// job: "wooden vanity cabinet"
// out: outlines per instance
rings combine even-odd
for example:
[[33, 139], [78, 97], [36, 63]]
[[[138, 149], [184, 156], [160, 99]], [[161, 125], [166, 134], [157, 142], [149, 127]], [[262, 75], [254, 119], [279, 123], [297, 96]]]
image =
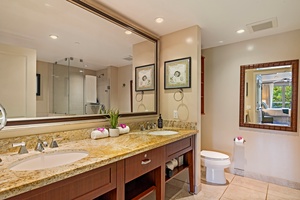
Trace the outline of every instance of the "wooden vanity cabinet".
[[189, 172], [189, 180], [190, 192], [193, 193], [195, 192], [195, 186], [194, 188], [195, 183], [194, 176], [194, 154], [195, 136], [191, 136], [175, 142], [174, 142], [170, 144], [166, 145], [166, 162], [170, 161], [175, 158], [178, 158], [179, 156], [183, 156], [184, 160], [183, 165], [175, 168], [173, 171], [173, 176], [170, 178], [166, 177], [166, 182], [168, 181], [185, 169], [188, 168]]
[[165, 156], [164, 158], [165, 152], [165, 148], [164, 146], [145, 152], [141, 153], [137, 155], [125, 159], [124, 172], [125, 170], [125, 199], [139, 199], [144, 196], [148, 194], [154, 190], [156, 191], [156, 199], [164, 199], [165, 191], [164, 181], [165, 175]]
[[[10, 200], [24, 200], [28, 199], [33, 200], [51, 200], [68, 200], [72, 199], [81, 200], [91, 199], [98, 200], [110, 200], [139, 199], [145, 196], [155, 190], [157, 200], [161, 200], [165, 198], [165, 183], [176, 175], [188, 167], [189, 172], [190, 192], [194, 193], [194, 143], [195, 136], [190, 136], [190, 137], [147, 151], [105, 166], [50, 184], [10, 198]], [[181, 167], [176, 167], [171, 178], [166, 178], [166, 162], [178, 157], [183, 155], [184, 159], [184, 163]]]
[[106, 193], [115, 189], [115, 191], [110, 193], [110, 199], [116, 199], [117, 173], [117, 163], [113, 163], [103, 167], [89, 171], [79, 175], [62, 180], [28, 192], [9, 198], [11, 200], [42, 200], [40, 199], [47, 200], [67, 200], [72, 199], [81, 200], [94, 199], [105, 193]]

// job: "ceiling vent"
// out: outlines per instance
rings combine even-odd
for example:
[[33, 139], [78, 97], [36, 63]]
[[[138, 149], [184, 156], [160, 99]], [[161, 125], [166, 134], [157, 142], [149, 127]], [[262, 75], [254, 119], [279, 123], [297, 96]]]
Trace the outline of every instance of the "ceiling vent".
[[277, 18], [275, 18], [277, 17], [273, 18], [257, 22], [253, 23], [247, 25], [247, 27], [250, 33], [254, 33], [255, 32], [264, 30], [277, 27], [278, 25]]

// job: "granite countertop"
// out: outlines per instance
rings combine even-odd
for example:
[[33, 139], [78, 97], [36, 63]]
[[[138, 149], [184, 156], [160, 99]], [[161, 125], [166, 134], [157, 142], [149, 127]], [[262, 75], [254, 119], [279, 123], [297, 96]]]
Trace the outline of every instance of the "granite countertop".
[[88, 139], [82, 140], [59, 144], [59, 147], [53, 149], [46, 147], [44, 153], [47, 153], [57, 151], [83, 150], [89, 152], [88, 156], [73, 163], [57, 167], [47, 169], [30, 171], [13, 171], [8, 168], [17, 161], [25, 158], [29, 156], [33, 156], [42, 153], [29, 149], [29, 154], [24, 154], [20, 155], [17, 153], [2, 154], [0, 157], [2, 161], [0, 164], [0, 199], [3, 199], [17, 195], [46, 185], [52, 183], [74, 176], [100, 167], [129, 157], [140, 153], [149, 150], [162, 146], [190, 136], [195, 134], [199, 131], [195, 130], [177, 129], [171, 129], [180, 132], [174, 135], [162, 136], [149, 135], [147, 131], [132, 132], [115, 137], [104, 138], [96, 140]]

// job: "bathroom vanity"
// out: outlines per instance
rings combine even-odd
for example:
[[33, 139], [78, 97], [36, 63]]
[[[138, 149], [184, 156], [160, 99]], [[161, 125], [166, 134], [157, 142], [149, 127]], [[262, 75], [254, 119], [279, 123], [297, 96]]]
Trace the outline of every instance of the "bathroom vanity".
[[[80, 199], [138, 199], [146, 195], [155, 190], [156, 194], [156, 199], [164, 199], [165, 193], [165, 183], [186, 168], [189, 170], [190, 192], [194, 192], [194, 143], [196, 130], [185, 130], [181, 129], [177, 135], [160, 136], [150, 135], [146, 131], [129, 133], [116, 138], [108, 138], [97, 140], [93, 140], [89, 139], [63, 144], [59, 147], [60, 151], [78, 148], [90, 152], [87, 157], [68, 165], [48, 169], [32, 171], [13, 171], [5, 168], [6, 176], [11, 175], [11, 181], [0, 183], [1, 187], [0, 196], [1, 199]], [[174, 168], [172, 177], [166, 179], [165, 172], [165, 164], [169, 161], [183, 155], [184, 160], [182, 166]], [[9, 167], [13, 163], [8, 163], [0, 167]], [[4, 157], [4, 161], [13, 159]]]

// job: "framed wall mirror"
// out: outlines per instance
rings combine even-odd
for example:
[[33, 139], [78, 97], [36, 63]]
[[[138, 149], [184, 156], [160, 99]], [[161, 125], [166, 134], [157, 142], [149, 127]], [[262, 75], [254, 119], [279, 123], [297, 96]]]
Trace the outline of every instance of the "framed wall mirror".
[[298, 80], [299, 60], [291, 60], [287, 61], [283, 61], [240, 66], [240, 103], [239, 126], [242, 127], [257, 128], [275, 130], [297, 132], [298, 93]]
[[[95, 0], [60, 0], [30, 1], [17, 0], [1, 2], [0, 13], [0, 85], [4, 86], [0, 94], [0, 103], [6, 108], [8, 120], [7, 125], [17, 125], [94, 119], [105, 118], [106, 111], [110, 109], [119, 109], [121, 116], [136, 116], [157, 114], [157, 83], [154, 90], [144, 92], [143, 101], [136, 101], [135, 82], [134, 77], [135, 67], [145, 65], [152, 65], [157, 66], [158, 37], [126, 20], [111, 15], [105, 7]], [[40, 74], [39, 84], [40, 94], [36, 96], [36, 74]]]

